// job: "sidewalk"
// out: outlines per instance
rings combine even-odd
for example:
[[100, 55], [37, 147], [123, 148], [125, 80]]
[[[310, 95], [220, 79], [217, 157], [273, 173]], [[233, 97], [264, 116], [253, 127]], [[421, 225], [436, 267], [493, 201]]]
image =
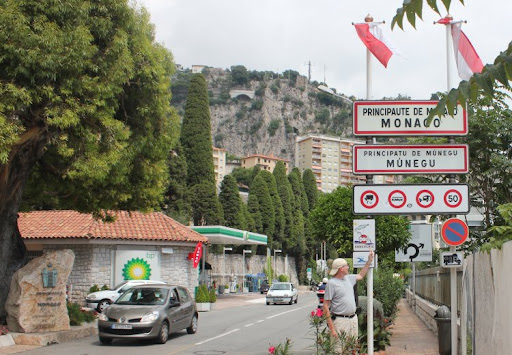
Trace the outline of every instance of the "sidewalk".
[[405, 299], [401, 299], [399, 305], [398, 313], [394, 324], [391, 329], [392, 333], [391, 342], [391, 346], [386, 346], [386, 355], [416, 354], [427, 355], [439, 355], [438, 338], [421, 320], [412, 310]]

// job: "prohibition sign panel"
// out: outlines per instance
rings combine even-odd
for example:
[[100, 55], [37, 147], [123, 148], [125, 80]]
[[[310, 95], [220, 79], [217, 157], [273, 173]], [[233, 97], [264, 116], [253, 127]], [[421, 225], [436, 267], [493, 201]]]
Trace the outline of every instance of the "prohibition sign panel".
[[413, 184], [361, 184], [353, 186], [353, 213], [362, 215], [385, 214], [396, 214], [400, 215], [419, 214], [465, 214], [469, 212], [469, 189], [467, 184], [429, 184], [425, 185]]
[[457, 218], [451, 218], [444, 222], [441, 231], [442, 238], [445, 243], [451, 246], [456, 246], [460, 245], [465, 242], [469, 234], [469, 229], [465, 222]]

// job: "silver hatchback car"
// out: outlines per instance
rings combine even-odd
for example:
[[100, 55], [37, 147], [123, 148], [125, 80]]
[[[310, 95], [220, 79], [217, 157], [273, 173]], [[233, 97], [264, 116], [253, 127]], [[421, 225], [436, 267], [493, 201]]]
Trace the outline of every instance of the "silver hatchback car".
[[198, 314], [194, 300], [186, 288], [180, 286], [164, 285], [142, 285], [132, 287], [120, 296], [115, 303], [108, 307], [99, 315], [98, 322], [99, 339], [102, 344], [109, 344], [115, 339], [145, 339], [150, 338], [161, 344], [166, 343], [170, 333], [186, 329], [189, 334], [193, 334], [197, 331], [198, 323]]

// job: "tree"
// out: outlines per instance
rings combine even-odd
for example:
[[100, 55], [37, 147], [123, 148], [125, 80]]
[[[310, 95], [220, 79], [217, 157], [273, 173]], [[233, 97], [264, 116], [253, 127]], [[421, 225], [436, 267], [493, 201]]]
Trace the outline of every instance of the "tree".
[[277, 188], [277, 184], [274, 175], [268, 171], [262, 170], [259, 174], [263, 177], [267, 185], [274, 209], [275, 221], [274, 227], [274, 232], [272, 236], [272, 245], [269, 247], [278, 249], [281, 248], [284, 237], [285, 223], [284, 212], [282, 204]]
[[[270, 245], [272, 245], [272, 237], [274, 233], [275, 225], [275, 211], [271, 196], [267, 185], [262, 175], [263, 171], [261, 171], [255, 178], [252, 183], [249, 196], [253, 195], [257, 199], [258, 203], [258, 210], [261, 217], [261, 229], [257, 232], [267, 235], [268, 239]], [[250, 211], [253, 213], [255, 211]]]
[[[500, 84], [510, 90], [510, 81], [512, 78], [512, 42], [510, 42], [507, 48], [496, 57], [493, 64], [487, 64], [481, 73], [476, 73], [467, 81], [464, 80], [460, 82], [458, 88], [450, 90], [447, 96], [441, 99], [437, 107], [430, 112], [429, 117], [430, 121], [437, 114], [440, 118], [447, 108], [449, 114], [453, 115], [455, 109], [459, 103], [465, 106], [467, 102], [477, 103], [479, 94], [482, 94], [489, 98], [493, 97], [495, 93], [495, 88]], [[416, 18], [422, 18], [424, 0], [406, 0], [398, 10], [391, 23], [392, 29], [396, 25], [402, 29], [404, 28], [403, 23], [405, 15], [411, 25], [415, 28]], [[425, 0], [431, 9], [441, 16], [440, 12], [437, 5], [438, 0]], [[451, 0], [441, 0], [447, 12], [450, 13]], [[464, 4], [464, 0], [459, 0], [460, 3]]]
[[[317, 202], [316, 207], [312, 211], [309, 218], [314, 235], [317, 240], [327, 240], [328, 244], [336, 247], [337, 251], [340, 256], [350, 256], [353, 249], [353, 219], [362, 219], [352, 214], [352, 189], [345, 187], [339, 187], [331, 193], [321, 195]], [[406, 244], [410, 238], [410, 234], [408, 228], [409, 223], [406, 218], [398, 216], [376, 216], [377, 249], [379, 252], [379, 259], [393, 260], [388, 265], [394, 265], [394, 260], [395, 250]]]
[[238, 65], [234, 66], [231, 66], [230, 71], [231, 69], [231, 78], [234, 84], [237, 85], [243, 85], [249, 82], [249, 73], [244, 65]]
[[226, 175], [223, 180], [220, 193], [219, 198], [224, 214], [225, 226], [245, 230], [247, 226], [245, 219], [243, 208], [243, 203], [238, 190], [236, 179], [230, 175]]
[[309, 211], [311, 211], [315, 206], [319, 194], [315, 175], [314, 174], [311, 169], [306, 169], [303, 174], [303, 180], [304, 190], [307, 197]]
[[0, 318], [4, 316], [4, 306], [13, 272], [24, 264], [25, 248], [17, 226], [17, 217], [22, 201], [26, 201], [25, 207], [74, 209], [83, 212], [92, 212], [97, 216], [103, 215], [102, 210], [147, 210], [157, 207], [162, 201], [168, 178], [166, 161], [177, 137], [179, 119], [170, 106], [170, 78], [174, 69], [171, 54], [155, 41], [153, 28], [146, 10], [130, 7], [127, 1], [107, 0], [100, 3], [74, 0], [51, 2], [6, 0], [0, 3], [0, 121], [0, 250]]
[[217, 198], [215, 184], [212, 182], [204, 181], [191, 187], [191, 194], [194, 198], [191, 199], [192, 212], [192, 216], [195, 226], [214, 225], [219, 225], [224, 223], [222, 206]]
[[187, 225], [189, 224], [191, 217], [191, 212], [190, 199], [187, 186], [187, 166], [181, 145], [178, 143], [174, 150], [170, 153], [168, 165], [169, 169], [169, 185], [165, 197], [163, 209], [165, 213], [181, 223]]
[[[201, 206], [201, 211], [197, 210], [193, 211], [194, 220], [195, 225], [211, 224], [213, 220], [222, 221], [222, 215], [220, 214], [221, 207], [216, 195], [215, 179], [213, 161], [213, 155], [211, 131], [211, 123], [206, 80], [202, 74], [195, 74], [191, 79], [182, 126], [180, 141], [183, 147], [188, 166], [188, 173], [187, 175], [188, 185], [191, 190], [196, 190], [196, 185], [201, 185], [198, 191], [201, 191], [201, 196], [207, 196], [209, 204], [205, 204], [204, 201], [196, 201], [201, 197], [196, 194], [191, 194], [191, 202], [192, 206]], [[212, 191], [205, 191], [208, 187]], [[219, 214], [218, 216], [214, 217], [215, 214]]]
[[288, 179], [286, 175], [286, 167], [282, 161], [278, 161], [274, 169], [273, 174], [275, 178], [278, 191], [283, 207], [284, 216], [285, 220], [285, 227], [284, 234], [285, 238], [283, 242], [283, 251], [287, 252], [291, 251], [291, 246], [296, 244], [295, 236], [292, 233], [293, 220], [292, 209], [292, 199], [293, 197], [290, 184]]

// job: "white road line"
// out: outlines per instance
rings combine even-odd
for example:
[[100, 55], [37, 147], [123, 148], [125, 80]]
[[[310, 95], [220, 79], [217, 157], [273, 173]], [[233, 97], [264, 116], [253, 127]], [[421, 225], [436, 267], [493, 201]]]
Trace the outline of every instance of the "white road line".
[[207, 342], [220, 338], [235, 332], [239, 331], [241, 329], [235, 329], [233, 330], [232, 330], [223, 334], [218, 335], [218, 336], [207, 339], [201, 342], [196, 343], [195, 345], [201, 345]]
[[264, 320], [259, 320], [256, 322], [261, 323], [259, 322], [264, 322]]
[[251, 324], [247, 324], [243, 327], [249, 327], [255, 324], [253, 323], [249, 323]]
[[304, 307], [297, 308], [283, 312], [279, 313], [276, 314], [268, 317], [265, 319], [272, 319], [272, 318], [280, 316], [288, 313], [293, 312], [300, 310], [302, 310], [306, 308], [311, 307], [311, 305], [306, 305], [308, 306], [302, 306]]

